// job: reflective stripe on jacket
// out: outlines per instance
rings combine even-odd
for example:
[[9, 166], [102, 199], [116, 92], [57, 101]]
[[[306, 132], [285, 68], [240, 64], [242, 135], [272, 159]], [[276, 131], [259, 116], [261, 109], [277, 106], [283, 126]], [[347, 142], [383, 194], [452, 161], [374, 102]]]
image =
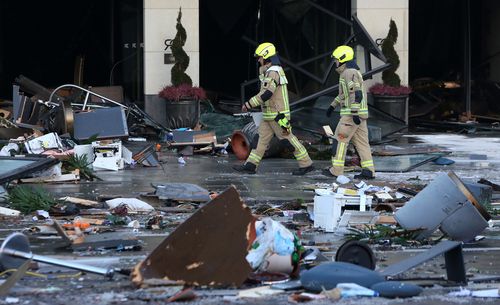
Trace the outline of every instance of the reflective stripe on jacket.
[[[351, 68], [345, 68], [337, 70], [340, 70], [339, 87], [339, 93], [332, 103], [331, 102], [332, 107], [341, 106], [341, 110], [340, 112], [341, 116], [348, 115], [353, 115], [353, 113], [357, 113], [362, 118], [368, 118], [368, 111], [367, 96], [363, 81], [363, 77], [359, 70]], [[355, 99], [357, 95], [359, 99]]]
[[[290, 113], [287, 86], [288, 82], [283, 69], [281, 66], [274, 65], [269, 67], [265, 66], [261, 69], [259, 77], [261, 84], [259, 93], [251, 98], [250, 97], [249, 104], [253, 107], [261, 106], [264, 120], [274, 120], [278, 113], [283, 113], [290, 120]], [[270, 91], [272, 94], [271, 98], [266, 101], [263, 101], [262, 96], [266, 91]]]

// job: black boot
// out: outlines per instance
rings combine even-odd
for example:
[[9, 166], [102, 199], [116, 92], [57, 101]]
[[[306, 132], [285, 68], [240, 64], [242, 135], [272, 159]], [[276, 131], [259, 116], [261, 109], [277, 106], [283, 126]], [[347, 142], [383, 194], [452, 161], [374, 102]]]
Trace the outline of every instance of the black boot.
[[363, 179], [367, 180], [374, 179], [375, 177], [372, 171], [367, 169], [362, 169], [362, 170], [360, 174], [354, 175], [354, 179], [356, 179], [363, 180]]
[[251, 174], [255, 174], [256, 172], [256, 165], [252, 163], [248, 162], [247, 162], [242, 165], [237, 165], [233, 166], [233, 169], [239, 172]]
[[336, 178], [338, 177], [334, 175], [330, 172], [330, 168], [326, 168], [322, 170], [322, 174], [325, 176], [332, 178]]
[[303, 167], [293, 171], [292, 174], [293, 175], [305, 175], [305, 174], [314, 170], [314, 166], [312, 165], [311, 165], [307, 167]]

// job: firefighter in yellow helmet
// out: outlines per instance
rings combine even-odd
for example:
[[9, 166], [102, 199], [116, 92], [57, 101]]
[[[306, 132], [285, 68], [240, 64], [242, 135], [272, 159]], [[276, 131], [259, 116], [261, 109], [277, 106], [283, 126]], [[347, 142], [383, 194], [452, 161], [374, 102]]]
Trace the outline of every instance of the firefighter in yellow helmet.
[[336, 71], [340, 74], [339, 83], [339, 94], [333, 101], [327, 111], [327, 116], [330, 117], [335, 108], [339, 105], [341, 117], [335, 131], [335, 141], [332, 147], [332, 167], [323, 170], [323, 174], [331, 177], [335, 177], [343, 174], [347, 147], [351, 141], [354, 145], [361, 159], [361, 173], [353, 177], [356, 179], [374, 179], [375, 170], [368, 138], [368, 130], [367, 126], [368, 110], [366, 90], [363, 83], [363, 79], [358, 67], [354, 59], [354, 50], [350, 47], [342, 44], [333, 51], [332, 56], [336, 64]]
[[272, 43], [267, 42], [259, 45], [254, 54], [260, 64], [259, 73], [259, 77], [261, 82], [259, 93], [251, 98], [242, 105], [242, 111], [245, 112], [252, 108], [261, 107], [263, 114], [263, 120], [260, 124], [258, 129], [259, 139], [256, 148], [252, 149], [251, 153], [243, 165], [232, 166], [235, 170], [246, 173], [255, 174], [258, 166], [273, 136], [275, 136], [282, 141], [288, 141], [295, 157], [299, 164], [299, 168], [292, 172], [293, 175], [303, 175], [315, 169], [305, 148], [292, 132], [292, 128], [290, 124], [290, 113], [287, 86], [288, 81], [282, 68], [275, 47]]

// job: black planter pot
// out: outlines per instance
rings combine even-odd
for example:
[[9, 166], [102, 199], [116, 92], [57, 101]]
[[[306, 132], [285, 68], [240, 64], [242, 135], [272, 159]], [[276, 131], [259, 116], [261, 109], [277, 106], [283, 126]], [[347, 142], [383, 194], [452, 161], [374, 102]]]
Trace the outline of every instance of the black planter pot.
[[375, 107], [380, 110], [402, 120], [408, 125], [408, 95], [395, 96], [379, 95], [372, 94], [373, 98], [373, 102]]
[[182, 99], [178, 101], [164, 100], [166, 112], [166, 118], [165, 127], [173, 129], [182, 128], [194, 128], [199, 121], [200, 115], [200, 104], [199, 100], [189, 99]]

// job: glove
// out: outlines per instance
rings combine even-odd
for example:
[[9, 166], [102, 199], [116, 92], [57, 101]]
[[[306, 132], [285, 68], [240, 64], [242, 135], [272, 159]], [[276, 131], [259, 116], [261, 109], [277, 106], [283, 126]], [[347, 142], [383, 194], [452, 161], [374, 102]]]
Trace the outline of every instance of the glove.
[[335, 108], [331, 106], [330, 105], [326, 112], [326, 116], [329, 117], [330, 117]]
[[353, 115], [353, 121], [356, 125], [360, 125], [361, 121], [360, 117], [357, 115]]
[[287, 132], [290, 130], [290, 123], [289, 121], [283, 113], [278, 113], [278, 115], [274, 119], [283, 130]]

